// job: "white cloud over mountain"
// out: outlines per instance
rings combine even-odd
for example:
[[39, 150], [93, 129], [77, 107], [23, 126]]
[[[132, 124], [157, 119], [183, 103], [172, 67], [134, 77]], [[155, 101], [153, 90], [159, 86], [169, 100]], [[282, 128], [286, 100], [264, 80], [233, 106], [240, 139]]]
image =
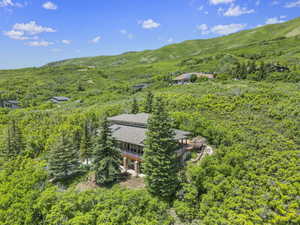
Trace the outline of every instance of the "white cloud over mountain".
[[209, 28], [207, 24], [200, 24], [202, 25], [198, 25], [197, 28], [201, 33], [201, 34], [206, 35], [204, 34], [209, 34], [210, 32]]
[[277, 18], [278, 17], [268, 18], [265, 23], [268, 24], [274, 24], [281, 23], [285, 22], [283, 19], [282, 15], [281, 17]]
[[126, 30], [127, 29], [121, 29], [120, 32], [121, 34], [127, 36], [128, 39], [133, 39], [134, 37], [134, 35]]
[[227, 25], [217, 25], [211, 28], [211, 32], [217, 34], [222, 35], [226, 35], [237, 32], [243, 29], [248, 25], [244, 24], [229, 24]]
[[213, 34], [222, 35], [226, 35], [237, 32], [244, 29], [247, 25], [245, 24], [234, 24], [220, 25], [216, 25], [210, 28], [209, 27], [207, 24], [202, 24], [198, 26], [197, 25], [197, 29], [202, 33], [200, 34]]
[[101, 36], [97, 36], [91, 40], [90, 39], [90, 43], [92, 43], [96, 44], [97, 43], [102, 39]]

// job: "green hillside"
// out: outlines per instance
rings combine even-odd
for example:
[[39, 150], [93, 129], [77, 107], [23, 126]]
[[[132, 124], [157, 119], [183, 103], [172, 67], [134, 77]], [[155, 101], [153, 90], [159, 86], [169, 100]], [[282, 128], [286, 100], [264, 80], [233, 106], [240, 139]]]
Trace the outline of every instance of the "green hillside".
[[[218, 55], [224, 52], [236, 54], [241, 51], [245, 51], [248, 53], [270, 53], [264, 58], [271, 59], [272, 54], [280, 51], [284, 51], [278, 60], [285, 62], [289, 62], [285, 57], [299, 59], [299, 47], [297, 44], [297, 40], [299, 40], [300, 30], [300, 18], [298, 18], [284, 23], [264, 26], [258, 28], [244, 31], [222, 37], [204, 40], [198, 40], [186, 41], [182, 43], [170, 45], [164, 47], [157, 50], [150, 50], [139, 52], [132, 52], [114, 56], [104, 56], [84, 58], [72, 59], [54, 63], [50, 63], [49, 65], [93, 65], [99, 68], [115, 67], [138, 66], [160, 63], [166, 61], [170, 61], [170, 66], [176, 64], [177, 62], [190, 57], [198, 57], [203, 58], [210, 56]], [[293, 48], [293, 53], [289, 52]]]
[[[300, 182], [299, 171], [300, 133], [300, 18], [285, 23], [265, 26], [209, 40], [195, 40], [168, 46], [153, 51], [133, 52], [115, 56], [104, 56], [74, 59], [51, 63], [43, 67], [12, 70], [0, 70], [0, 104], [10, 100], [18, 100], [21, 106], [17, 110], [0, 106], [0, 225], [47, 225], [91, 225], [106, 224], [135, 225], [139, 224], [152, 225], [188, 225], [199, 224], [207, 225], [222, 224], [296, 225], [300, 224], [299, 210]], [[149, 193], [147, 188], [128, 188], [123, 181], [112, 186], [98, 186], [92, 182], [95, 167], [83, 165], [75, 173], [56, 182], [49, 170], [50, 161], [57, 159], [53, 152], [67, 154], [74, 151], [74, 157], [82, 157], [83, 148], [90, 154], [99, 146], [97, 142], [100, 123], [105, 117], [130, 112], [135, 98], [140, 112], [146, 112], [148, 92], [167, 101], [167, 110], [173, 121], [173, 127], [191, 132], [192, 137], [204, 137], [215, 153], [197, 162], [188, 161], [186, 166], [178, 172], [179, 185], [172, 199], [167, 201]], [[178, 73], [191, 72], [216, 72], [216, 78], [211, 80], [198, 78], [193, 84], [176, 85], [171, 81]], [[66, 96], [71, 100], [57, 105], [49, 100], [54, 96]], [[138, 91], [132, 86], [146, 82], [149, 87]], [[283, 67], [284, 71], [273, 71], [274, 66]], [[197, 152], [193, 150], [191, 158], [196, 159]], [[60, 137], [68, 137], [66, 143]], [[91, 147], [85, 149], [87, 142]]]
[[[56, 95], [63, 95], [78, 100], [94, 102], [101, 100], [100, 93], [109, 96], [112, 92], [125, 93], [132, 93], [131, 86], [143, 82], [151, 83], [159, 88], [167, 84], [163, 81], [172, 79], [172, 75], [184, 72], [215, 72], [219, 78], [235, 78], [236, 74], [235, 68], [237, 63], [253, 64], [257, 67], [256, 71], [248, 71], [248, 79], [257, 80], [255, 73], [261, 63], [278, 64], [289, 68], [291, 73], [270, 73], [267, 79], [270, 81], [281, 80], [294, 82], [300, 79], [298, 75], [300, 55], [300, 37], [298, 33], [300, 25], [300, 18], [285, 23], [270, 25], [240, 32], [226, 36], [212, 39], [187, 41], [182, 43], [166, 46], [158, 50], [126, 53], [114, 56], [104, 56], [73, 59], [52, 63], [40, 68], [32, 68], [16, 70], [0, 70], [0, 91], [2, 91], [3, 98], [18, 99], [26, 106], [32, 106], [37, 105]], [[80, 92], [77, 91], [79, 86], [83, 87]], [[21, 85], [18, 91], [15, 86]]]

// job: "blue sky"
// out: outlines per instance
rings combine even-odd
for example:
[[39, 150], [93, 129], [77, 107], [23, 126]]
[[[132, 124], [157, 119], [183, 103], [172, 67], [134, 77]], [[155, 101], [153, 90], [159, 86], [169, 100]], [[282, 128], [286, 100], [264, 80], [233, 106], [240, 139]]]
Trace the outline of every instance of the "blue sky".
[[204, 39], [224, 35], [244, 29], [254, 28], [260, 25], [283, 22], [300, 16], [300, 0], [54, 0], [50, 1], [44, 0], [0, 0], [0, 69], [17, 68], [43, 65], [50, 62], [68, 58], [117, 54], [124, 52], [158, 48], [168, 44], [176, 43], [192, 39]]

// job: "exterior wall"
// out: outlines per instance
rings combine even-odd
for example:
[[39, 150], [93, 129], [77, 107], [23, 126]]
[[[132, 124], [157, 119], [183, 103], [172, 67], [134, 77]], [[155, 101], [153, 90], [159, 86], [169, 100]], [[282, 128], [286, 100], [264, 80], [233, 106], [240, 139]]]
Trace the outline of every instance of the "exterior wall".
[[126, 157], [132, 160], [140, 161], [140, 162], [142, 161], [142, 157], [144, 152], [143, 151], [143, 147], [141, 146], [134, 145], [129, 143], [119, 142], [118, 145], [119, 145], [119, 149], [121, 150], [123, 157]]
[[[143, 153], [144, 155], [143, 147], [141, 146], [130, 144], [131, 143], [118, 142], [118, 145], [123, 157], [123, 166], [125, 170], [129, 169], [133, 169], [137, 176], [140, 172], [141, 167], [142, 168], [141, 164], [143, 161]], [[178, 150], [176, 152], [175, 150], [176, 157], [178, 161], [177, 162], [178, 166], [183, 166], [185, 162], [189, 157], [191, 152], [187, 150], [188, 145], [187, 144], [187, 140], [180, 140], [179, 145], [180, 146]]]

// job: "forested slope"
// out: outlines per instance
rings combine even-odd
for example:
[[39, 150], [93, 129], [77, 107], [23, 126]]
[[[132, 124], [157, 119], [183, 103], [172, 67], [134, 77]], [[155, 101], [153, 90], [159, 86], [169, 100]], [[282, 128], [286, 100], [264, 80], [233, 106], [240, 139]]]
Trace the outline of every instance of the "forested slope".
[[[300, 130], [300, 104], [299, 39], [297, 31], [299, 27], [299, 18], [288, 23], [267, 26], [211, 40], [189, 41], [185, 43], [166, 47], [160, 50], [126, 54], [119, 56], [78, 59], [50, 64], [44, 67], [0, 71], [1, 100], [16, 99], [20, 101], [22, 108], [18, 109], [0, 108], [0, 150], [0, 225], [37, 224], [63, 225], [120, 224], [174, 224], [174, 219], [169, 215], [174, 209], [183, 224], [299, 224], [299, 210], [300, 178], [299, 174]], [[55, 183], [51, 182], [48, 166], [50, 151], [57, 145], [57, 141], [62, 134], [76, 135], [77, 141], [82, 139], [86, 122], [90, 124], [91, 129], [96, 130], [104, 116], [110, 116], [129, 111], [133, 98], [137, 100], [140, 111], [145, 111], [147, 91], [151, 91], [157, 97], [161, 97], [168, 103], [167, 108], [174, 123], [174, 127], [189, 131], [195, 136], [203, 136], [214, 149], [214, 154], [197, 163], [188, 163], [187, 167], [179, 173], [181, 184], [173, 201], [167, 203], [157, 199], [144, 190], [132, 190], [121, 188], [118, 184], [111, 188], [99, 187], [93, 190], [80, 192], [76, 189], [77, 183], [86, 181], [89, 172], [82, 168], [82, 173], [65, 182]], [[217, 72], [216, 79], [212, 80], [199, 79], [195, 83], [186, 85], [172, 85], [173, 73], [188, 72], [192, 71]], [[17, 155], [7, 160], [5, 153], [11, 121], [16, 121], [17, 139], [22, 149]], [[55, 105], [48, 100], [52, 97], [61, 95], [71, 97], [71, 102]], [[270, 71], [271, 66], [267, 64], [276, 62], [289, 69], [283, 72]], [[131, 86], [145, 81], [151, 85], [146, 90], [136, 91]], [[209, 49], [203, 53], [193, 54], [194, 49], [202, 49], [205, 41]], [[158, 57], [152, 62], [140, 62], [141, 57], [147, 58]], [[170, 59], [169, 54], [181, 56]], [[254, 64], [254, 70], [249, 70]], [[241, 46], [234, 46], [238, 42]]]

